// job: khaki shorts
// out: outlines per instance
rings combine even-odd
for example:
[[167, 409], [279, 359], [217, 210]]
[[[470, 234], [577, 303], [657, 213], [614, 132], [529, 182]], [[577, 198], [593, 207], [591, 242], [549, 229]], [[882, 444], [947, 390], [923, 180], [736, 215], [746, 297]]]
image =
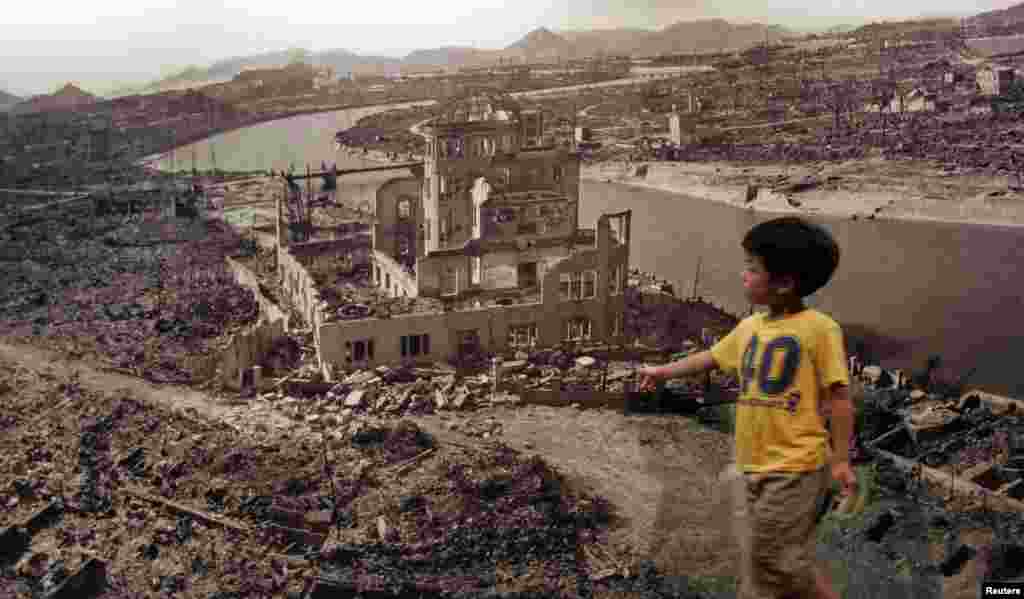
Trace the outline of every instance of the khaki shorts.
[[826, 467], [816, 471], [804, 473], [748, 473], [735, 478], [733, 509], [740, 550], [740, 581], [737, 599], [780, 599], [784, 597], [814, 597], [814, 570], [816, 546], [816, 515], [830, 483], [830, 475]]

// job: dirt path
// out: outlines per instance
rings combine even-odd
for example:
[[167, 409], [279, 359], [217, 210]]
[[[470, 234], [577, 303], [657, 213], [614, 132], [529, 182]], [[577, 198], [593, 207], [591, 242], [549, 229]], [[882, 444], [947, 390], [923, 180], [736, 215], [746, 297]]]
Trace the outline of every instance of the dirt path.
[[[70, 360], [50, 351], [32, 346], [0, 343], [0, 359], [22, 364], [30, 368], [50, 370], [55, 376], [66, 376], [77, 371], [82, 385], [111, 392], [124, 389], [141, 401], [160, 406], [187, 417], [226, 421], [237, 420], [240, 412], [239, 408], [204, 392], [173, 385], [156, 385], [135, 377], [103, 370], [80, 360]], [[281, 429], [293, 428], [296, 424], [280, 414], [261, 412], [260, 417], [272, 419], [270, 424]]]
[[[472, 417], [481, 421], [491, 417], [503, 424], [502, 439], [513, 448], [540, 455], [574, 483], [610, 500], [622, 520], [614, 527], [609, 539], [617, 557], [624, 565], [652, 558], [664, 573], [680, 575], [734, 576], [735, 546], [722, 532], [727, 524], [725, 513], [715, 509], [724, 503], [717, 500], [717, 475], [730, 460], [730, 440], [726, 435], [702, 428], [683, 417], [651, 416], [624, 416], [617, 412], [537, 406], [481, 411]], [[433, 434], [471, 444], [474, 440], [450, 431], [448, 426], [460, 418], [442, 414], [418, 418], [418, 423]]]
[[[503, 425], [498, 439], [520, 451], [538, 454], [565, 475], [569, 483], [607, 498], [618, 516], [609, 536], [610, 553], [623, 565], [635, 565], [640, 559], [653, 559], [665, 574], [732, 576], [736, 549], [723, 533], [724, 514], [716, 509], [717, 476], [730, 456], [730, 439], [721, 433], [704, 429], [681, 417], [627, 416], [612, 411], [534, 406], [496, 408], [464, 413], [443, 413], [410, 418], [439, 439], [482, 448], [490, 442], [460, 433], [469, 422], [493, 419]], [[272, 437], [299, 438], [314, 432], [275, 409], [253, 409], [201, 391], [169, 385], [157, 386], [141, 379], [99, 369], [80, 360], [70, 360], [41, 348], [0, 343], [0, 359], [50, 371], [57, 376], [68, 376], [77, 369], [81, 385], [108, 391], [126, 390], [139, 400], [160, 405], [185, 416], [225, 421], [245, 430], [266, 432]]]

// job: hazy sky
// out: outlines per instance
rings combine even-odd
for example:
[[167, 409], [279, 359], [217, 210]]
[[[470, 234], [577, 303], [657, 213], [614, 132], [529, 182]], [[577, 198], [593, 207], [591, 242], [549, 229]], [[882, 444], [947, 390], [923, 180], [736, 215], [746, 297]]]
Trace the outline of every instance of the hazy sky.
[[1013, 5], [1016, 0], [907, 0], [899, 3], [891, 0], [621, 0], [515, 0], [450, 0], [439, 2], [416, 0], [368, 1], [270, 0], [61, 0], [57, 2], [22, 0], [5, 7], [0, 23], [0, 89], [24, 95], [49, 92], [70, 80], [89, 90], [104, 91], [120, 83], [146, 82], [191, 64], [206, 65], [223, 58], [295, 47], [317, 50], [343, 48], [358, 52], [400, 56], [414, 49], [453, 45], [493, 48], [506, 46], [540, 25], [555, 30], [629, 26], [656, 29], [677, 21], [719, 17], [735, 21], [774, 23], [798, 28], [824, 26], [873, 18], [895, 18], [925, 14], [969, 14]]

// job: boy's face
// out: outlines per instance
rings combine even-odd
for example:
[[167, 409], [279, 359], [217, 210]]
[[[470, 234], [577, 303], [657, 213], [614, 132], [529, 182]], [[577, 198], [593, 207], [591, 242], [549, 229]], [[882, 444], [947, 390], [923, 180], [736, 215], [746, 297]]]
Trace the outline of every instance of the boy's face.
[[762, 305], [769, 306], [777, 302], [781, 295], [783, 285], [771, 277], [764, 267], [762, 259], [747, 252], [745, 260], [745, 268], [743, 272], [743, 284], [746, 296], [749, 302], [755, 305]]

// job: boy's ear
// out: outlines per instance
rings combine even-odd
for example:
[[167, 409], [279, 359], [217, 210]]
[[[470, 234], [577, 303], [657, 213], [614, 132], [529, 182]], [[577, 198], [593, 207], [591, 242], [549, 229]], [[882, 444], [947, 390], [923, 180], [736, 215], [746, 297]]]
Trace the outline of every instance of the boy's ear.
[[795, 293], [796, 287], [796, 278], [791, 275], [779, 275], [773, 279], [776, 293], [780, 295], [792, 293]]

